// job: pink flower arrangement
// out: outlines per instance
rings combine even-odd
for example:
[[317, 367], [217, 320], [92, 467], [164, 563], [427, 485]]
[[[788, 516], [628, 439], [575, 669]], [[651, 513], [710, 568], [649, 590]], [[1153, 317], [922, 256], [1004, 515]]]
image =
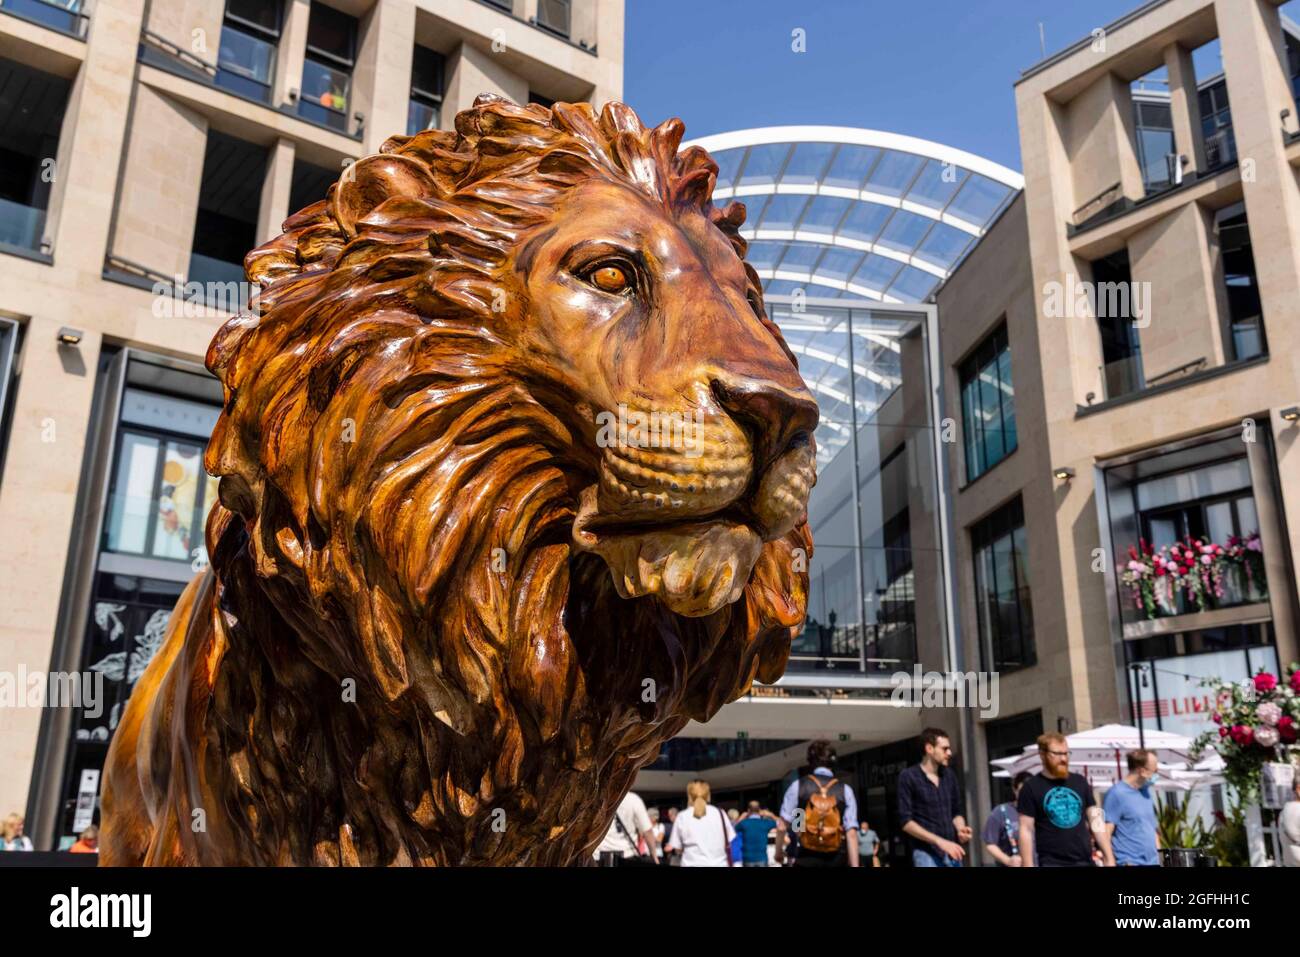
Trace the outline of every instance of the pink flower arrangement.
[[1244, 538], [1232, 537], [1225, 546], [1206, 540], [1189, 538], [1158, 549], [1141, 537], [1137, 546], [1128, 546], [1128, 559], [1119, 569], [1122, 583], [1128, 587], [1136, 607], [1149, 618], [1178, 614], [1177, 599], [1180, 591], [1196, 610], [1203, 611], [1225, 600], [1225, 575], [1240, 570], [1248, 589], [1266, 596], [1266, 580], [1263, 569], [1262, 545], [1257, 531]]
[[1277, 747], [1295, 745], [1300, 734], [1300, 663], [1292, 662], [1286, 670], [1281, 681], [1278, 675], [1262, 671], [1243, 681], [1231, 682], [1208, 678], [1204, 683], [1213, 689], [1214, 711], [1208, 716], [1214, 724], [1197, 738], [1193, 749], [1198, 752], [1212, 746], [1223, 758], [1226, 766], [1225, 777], [1243, 796], [1256, 793], [1261, 767], [1266, 761], [1282, 759], [1274, 752]]

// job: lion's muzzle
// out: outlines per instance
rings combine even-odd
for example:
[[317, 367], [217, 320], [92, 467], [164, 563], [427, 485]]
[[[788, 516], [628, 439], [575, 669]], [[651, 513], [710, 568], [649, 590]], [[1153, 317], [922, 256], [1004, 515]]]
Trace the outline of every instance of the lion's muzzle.
[[[711, 614], [741, 596], [763, 543], [785, 535], [805, 519], [809, 492], [815, 481], [815, 446], [812, 436], [819, 412], [801, 383], [794, 389], [743, 380], [714, 378], [701, 393], [701, 408], [656, 419], [642, 409], [632, 417], [638, 428], [618, 434], [625, 440], [603, 447], [597, 482], [583, 490], [574, 527], [574, 545], [604, 558], [620, 595], [626, 599], [656, 595], [674, 612], [691, 617]], [[680, 442], [665, 442], [658, 423], [697, 419], [698, 434], [679, 433]]]

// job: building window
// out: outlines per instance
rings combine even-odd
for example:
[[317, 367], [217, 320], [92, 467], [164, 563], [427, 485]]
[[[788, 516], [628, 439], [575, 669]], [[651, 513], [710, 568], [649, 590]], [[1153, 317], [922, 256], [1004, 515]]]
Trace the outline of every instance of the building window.
[[4, 123], [4, 134], [0, 144], [0, 249], [49, 253], [45, 239], [46, 218], [61, 128], [70, 90], [68, 80], [0, 58], [0, 114]]
[[260, 199], [267, 168], [267, 149], [212, 130], [208, 131], [188, 279], [204, 284], [210, 305], [230, 311], [242, 307], [245, 294], [243, 261], [246, 254], [256, 246]]
[[3, 474], [3, 468], [12, 421], [13, 402], [15, 391], [12, 387], [16, 381], [16, 372], [21, 330], [18, 321], [0, 315], [0, 474]]
[[414, 50], [410, 97], [408, 108], [407, 135], [413, 135], [423, 130], [440, 128], [441, 112], [444, 86], [444, 59], [441, 54], [427, 48], [417, 45]]
[[1262, 316], [1262, 308], [1245, 205], [1239, 202], [1215, 213], [1215, 230], [1219, 247], [1229, 314], [1228, 319], [1233, 357], [1239, 361], [1262, 355], [1266, 350]]
[[1227, 89], [1226, 80], [1221, 78], [1199, 91], [1199, 110], [1201, 118], [1202, 134], [1207, 162], [1207, 170], [1213, 170], [1236, 161], [1237, 156]]
[[202, 458], [205, 445], [217, 418], [219, 407], [129, 387], [123, 393], [120, 432], [104, 547], [109, 552], [190, 562], [207, 558], [203, 540], [205, 516], [216, 499], [217, 480], [204, 472]]
[[1103, 365], [1101, 371], [1107, 398], [1114, 398], [1141, 390], [1145, 386], [1141, 357], [1139, 333], [1132, 319], [1130, 294], [1132, 283], [1128, 251], [1124, 249], [1091, 263], [1092, 277], [1096, 294], [1096, 318], [1101, 339]]
[[1006, 328], [1004, 324], [969, 356], [960, 366], [961, 397], [966, 456], [967, 481], [974, 480], [999, 462], [1017, 448], [1017, 436], [1009, 343]]
[[536, 21], [538, 25], [566, 39], [570, 37], [571, 27], [571, 0], [539, 0]]
[[1033, 665], [1036, 661], [1031, 598], [1025, 566], [1028, 560], [1021, 498], [1016, 499], [972, 527], [971, 534], [975, 566], [975, 592], [982, 661], [985, 669], [1005, 672]]
[[883, 527], [885, 586], [877, 589], [878, 612], [873, 657], [892, 663], [916, 660], [915, 591], [909, 508], [905, 507], [901, 511], [886, 520]]
[[222, 27], [216, 79], [217, 85], [264, 103], [270, 103], [277, 48], [281, 26], [281, 4], [264, 0], [228, 0]]
[[1141, 167], [1145, 189], [1148, 194], [1161, 191], [1176, 184], [1176, 170], [1173, 164], [1177, 160], [1172, 121], [1172, 112], [1166, 95], [1166, 102], [1157, 102], [1136, 100], [1134, 104], [1138, 161]]
[[298, 115], [315, 122], [347, 133], [351, 81], [356, 51], [357, 19], [318, 2], [311, 4], [306, 55], [299, 101]]

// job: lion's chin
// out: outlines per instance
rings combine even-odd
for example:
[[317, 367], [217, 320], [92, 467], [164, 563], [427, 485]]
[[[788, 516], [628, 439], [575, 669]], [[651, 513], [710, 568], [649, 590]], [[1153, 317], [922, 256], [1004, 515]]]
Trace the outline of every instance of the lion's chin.
[[598, 554], [608, 566], [617, 592], [624, 599], [656, 595], [675, 614], [699, 618], [713, 613], [740, 598], [762, 548], [762, 538], [747, 525], [728, 519], [706, 519], [670, 525], [648, 526], [643, 530], [603, 530], [592, 525], [598, 514], [596, 486], [583, 490], [572, 536], [578, 549]]

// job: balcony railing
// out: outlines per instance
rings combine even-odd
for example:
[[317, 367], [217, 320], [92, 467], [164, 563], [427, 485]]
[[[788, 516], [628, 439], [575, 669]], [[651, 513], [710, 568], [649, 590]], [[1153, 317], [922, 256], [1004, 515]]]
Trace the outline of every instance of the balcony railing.
[[217, 85], [230, 89], [242, 95], [269, 104], [271, 97], [271, 82], [274, 70], [276, 45], [236, 29], [226, 26], [222, 31], [217, 72], [215, 78]]
[[790, 666], [792, 670], [862, 670], [864, 662], [866, 673], [888, 673], [910, 669], [917, 659], [915, 629], [910, 623], [837, 626], [831, 627], [810, 622], [791, 644]]
[[231, 312], [237, 311], [247, 306], [248, 290], [243, 265], [192, 252], [189, 265], [188, 282], [203, 284], [206, 302], [209, 306]]
[[0, 11], [11, 14], [78, 38], [84, 38], [87, 28], [88, 16], [81, 12], [82, 4], [81, 0], [4, 0], [0, 5]]
[[1232, 126], [1225, 126], [1212, 135], [1205, 138], [1204, 143], [1206, 158], [1207, 171], [1212, 171], [1235, 162], [1237, 158], [1235, 139]]
[[1108, 400], [1141, 391], [1148, 386], [1143, 376], [1142, 362], [1140, 354], [1127, 357], [1103, 364], [1100, 368], [1100, 372], [1105, 391], [1104, 396]]
[[5, 199], [0, 199], [0, 245], [35, 251], [40, 251], [42, 239], [47, 213], [45, 209], [32, 207]]
[[437, 129], [440, 124], [440, 107], [413, 98], [409, 100], [407, 126], [407, 135], [413, 135], [424, 130]]

